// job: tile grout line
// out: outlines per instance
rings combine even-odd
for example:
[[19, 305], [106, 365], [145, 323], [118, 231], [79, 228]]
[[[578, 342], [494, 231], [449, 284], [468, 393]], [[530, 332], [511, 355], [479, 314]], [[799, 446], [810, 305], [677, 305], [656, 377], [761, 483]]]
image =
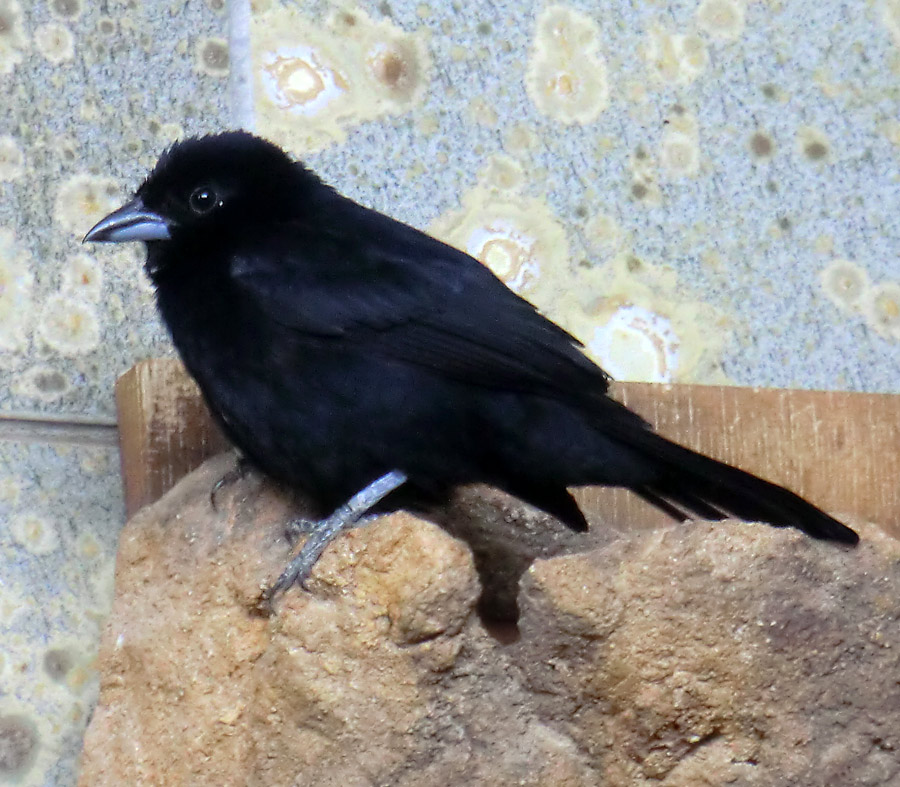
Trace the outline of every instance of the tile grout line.
[[46, 443], [114, 446], [118, 446], [118, 428], [114, 419], [79, 416], [58, 416], [54, 415], [5, 413], [0, 415], [0, 441], [9, 441], [33, 443]]
[[233, 127], [253, 131], [255, 124], [253, 108], [252, 66], [250, 28], [250, 0], [228, 0], [229, 28], [229, 60], [230, 66], [229, 85], [230, 118]]

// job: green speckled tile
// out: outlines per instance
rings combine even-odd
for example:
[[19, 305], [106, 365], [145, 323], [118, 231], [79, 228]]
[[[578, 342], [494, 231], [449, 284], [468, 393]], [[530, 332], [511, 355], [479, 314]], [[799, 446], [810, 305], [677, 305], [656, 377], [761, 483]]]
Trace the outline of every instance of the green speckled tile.
[[81, 246], [80, 239], [94, 221], [136, 187], [165, 145], [185, 133], [219, 129], [227, 125], [228, 48], [224, 0], [92, 3], [85, 0], [0, 0], [0, 88], [4, 110], [0, 118], [0, 410], [112, 415], [112, 383], [137, 358], [168, 352], [167, 340], [154, 315], [151, 294], [141, 275], [139, 249]]
[[[169, 352], [135, 248], [82, 247], [79, 240], [92, 223], [131, 192], [165, 146], [180, 135], [227, 126], [229, 73], [226, 11], [223, 0], [163, 2], [60, 0], [0, 0], [0, 387], [0, 412], [108, 420], [114, 414], [113, 382], [138, 358]], [[60, 440], [64, 427], [16, 425], [0, 421], [0, 783], [62, 787], [74, 784], [82, 732], [97, 694], [92, 663], [103, 619], [111, 602], [114, 555], [124, 515], [115, 434], [101, 429]], [[101, 434], [104, 443], [86, 446], [76, 440]], [[8, 439], [19, 428], [23, 439]]]
[[114, 445], [81, 445], [0, 440], [0, 563], [3, 567], [0, 582], [0, 727], [0, 783], [62, 787], [73, 782], [82, 733], [98, 691], [93, 662], [101, 627], [111, 602], [115, 551], [124, 513], [118, 472], [118, 454]]
[[589, 352], [618, 378], [900, 391], [900, 185], [896, 176], [900, 144], [900, 3], [866, 4], [851, 16], [841, 3], [711, 0], [665, 4], [468, 2], [457, 6], [404, 0], [341, 3], [254, 0], [252, 4], [252, 76], [256, 129], [296, 152], [343, 192], [463, 247], [493, 267], [508, 283], [585, 341]]

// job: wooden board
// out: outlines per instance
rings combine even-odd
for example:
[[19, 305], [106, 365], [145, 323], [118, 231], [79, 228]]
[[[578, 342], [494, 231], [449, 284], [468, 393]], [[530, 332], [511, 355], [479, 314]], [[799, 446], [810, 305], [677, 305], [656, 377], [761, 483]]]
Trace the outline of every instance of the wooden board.
[[[710, 386], [617, 383], [613, 394], [649, 421], [661, 433], [682, 444], [792, 488], [832, 514], [876, 522], [900, 538], [900, 396], [894, 395]], [[159, 358], [140, 363], [119, 379], [116, 390], [127, 514], [154, 501], [203, 460], [228, 446], [211, 420], [196, 388], [178, 361]], [[577, 491], [590, 521], [596, 519], [624, 528], [655, 526], [666, 519], [657, 510], [625, 492], [594, 487]]]
[[[876, 522], [893, 535], [900, 537], [900, 395], [711, 386], [622, 383], [614, 385], [615, 396], [650, 422], [660, 433], [686, 446], [790, 488], [832, 515]], [[620, 526], [665, 522], [665, 516], [635, 496], [619, 491], [591, 487], [578, 493], [587, 510], [601, 513], [605, 520]]]
[[209, 457], [228, 449], [229, 444], [213, 422], [197, 387], [180, 362], [173, 359], [151, 359], [137, 364], [117, 380], [115, 392], [119, 427], [120, 454], [127, 516], [158, 499], [179, 480]]

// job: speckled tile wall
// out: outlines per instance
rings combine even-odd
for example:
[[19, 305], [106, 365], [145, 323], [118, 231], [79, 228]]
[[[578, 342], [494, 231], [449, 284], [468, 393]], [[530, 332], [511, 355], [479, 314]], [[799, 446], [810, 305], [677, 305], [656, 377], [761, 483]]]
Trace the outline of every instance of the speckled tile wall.
[[166, 144], [180, 135], [228, 126], [228, 22], [224, 1], [137, 2], [70, 0], [0, 0], [0, 307], [0, 741], [0, 783], [62, 787], [74, 784], [81, 735], [98, 690], [92, 662], [112, 591], [112, 575], [117, 537], [124, 518], [114, 423], [113, 382], [137, 358], [169, 352], [165, 336], [154, 316], [151, 293], [141, 276], [138, 249], [83, 248], [79, 241], [88, 227], [133, 188]]
[[900, 180], [900, 0], [843, 3], [719, 0], [672, 2], [502, 2], [430, 3], [400, 0], [332, 4], [316, 0], [184, 0], [140, 3], [136, 0], [0, 0], [0, 325], [0, 782], [63, 786], [73, 783], [79, 736], [95, 694], [91, 660], [110, 589], [111, 566], [122, 513], [112, 421], [114, 378], [139, 358], [170, 352], [134, 248], [81, 247], [78, 240], [92, 223], [134, 188], [165, 145], [179, 136], [243, 123], [287, 146], [345, 193], [467, 249], [586, 342], [589, 352], [619, 378], [900, 391]]
[[165, 145], [181, 135], [227, 126], [228, 27], [222, 2], [88, 3], [83, 0], [37, 0], [24, 6], [15, 0], [0, 0], [0, 82], [7, 110], [0, 119], [0, 404], [5, 409], [113, 417], [112, 384], [136, 357], [166, 351], [165, 336], [154, 316], [151, 291], [139, 271], [139, 248], [82, 247], [79, 241], [91, 224], [118, 204], [139, 182]]
[[440, 3], [389, 2], [340, 5], [255, 0], [252, 5], [253, 81], [256, 128], [302, 156], [341, 190], [460, 246], [485, 261], [511, 285], [584, 340], [590, 353], [620, 379], [709, 382], [890, 391], [900, 389], [900, 286], [897, 164], [900, 141], [897, 86], [900, 69], [900, 4], [785, 3], [714, 0], [662, 3]]

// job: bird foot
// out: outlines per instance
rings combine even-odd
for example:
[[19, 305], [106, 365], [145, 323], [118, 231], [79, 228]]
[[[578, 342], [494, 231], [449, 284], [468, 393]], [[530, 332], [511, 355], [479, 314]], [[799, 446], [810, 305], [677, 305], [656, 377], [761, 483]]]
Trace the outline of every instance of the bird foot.
[[313, 567], [327, 547], [340, 533], [367, 523], [377, 516], [366, 515], [382, 499], [406, 482], [407, 475], [400, 471], [391, 471], [367, 486], [325, 519], [318, 521], [299, 519], [291, 521], [286, 528], [289, 536], [309, 535], [300, 550], [273, 584], [263, 591], [261, 601], [268, 607], [277, 595], [291, 587], [295, 582], [304, 587]]
[[217, 494], [225, 487], [245, 478], [251, 467], [249, 460], [241, 454], [237, 454], [235, 466], [223, 475], [213, 486], [211, 490], [209, 499], [211, 507], [214, 511], [218, 511], [216, 500]]

